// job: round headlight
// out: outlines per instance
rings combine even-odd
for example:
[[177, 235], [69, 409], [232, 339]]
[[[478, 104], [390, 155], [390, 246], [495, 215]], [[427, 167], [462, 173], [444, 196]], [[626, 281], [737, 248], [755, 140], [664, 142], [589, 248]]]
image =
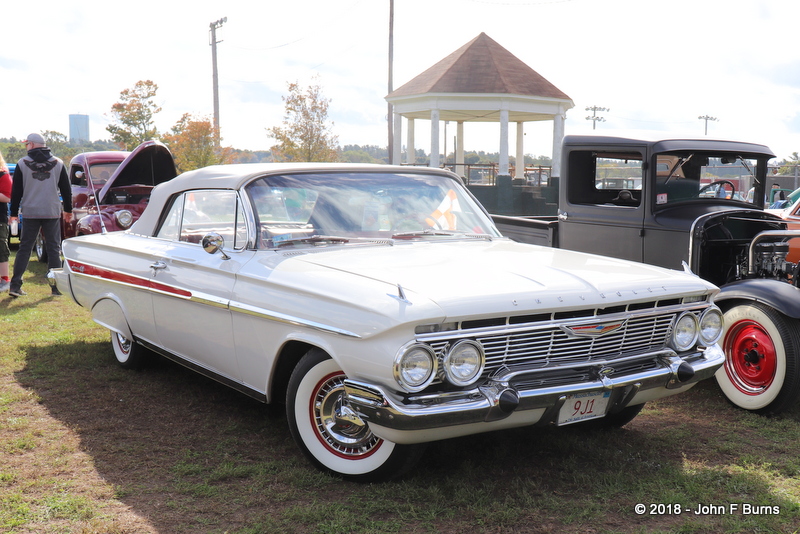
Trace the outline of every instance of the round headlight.
[[415, 392], [420, 391], [429, 385], [435, 376], [436, 368], [436, 359], [434, 351], [428, 345], [418, 344], [414, 344], [402, 351], [395, 360], [394, 369], [394, 375], [396, 380], [403, 388], [409, 392]]
[[446, 380], [452, 384], [458, 386], [466, 386], [475, 382], [480, 376], [483, 371], [485, 362], [485, 355], [482, 347], [479, 343], [469, 340], [461, 340], [453, 345], [447, 352], [442, 361], [442, 366]]
[[723, 318], [722, 313], [719, 309], [714, 307], [706, 310], [702, 315], [700, 319], [700, 341], [706, 346], [712, 345], [720, 339], [723, 329]]
[[133, 216], [131, 212], [127, 210], [121, 210], [116, 212], [115, 213], [115, 217], [118, 225], [122, 228], [126, 229], [131, 226], [133, 220]]
[[697, 341], [699, 333], [699, 328], [697, 319], [694, 314], [687, 312], [678, 318], [675, 324], [672, 335], [672, 342], [673, 348], [679, 352], [686, 351], [693, 347]]

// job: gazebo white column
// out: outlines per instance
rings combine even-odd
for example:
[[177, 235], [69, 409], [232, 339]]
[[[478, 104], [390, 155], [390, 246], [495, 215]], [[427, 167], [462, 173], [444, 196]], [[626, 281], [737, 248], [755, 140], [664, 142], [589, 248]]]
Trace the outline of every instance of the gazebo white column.
[[454, 161], [460, 165], [455, 165], [455, 172], [460, 176], [465, 177], [464, 154], [464, 121], [457, 121], [456, 142], [456, 161]]
[[515, 157], [516, 161], [515, 170], [515, 178], [523, 179], [524, 177], [525, 166], [524, 159], [524, 122], [517, 122], [516, 145], [516, 153]]
[[401, 164], [402, 150], [402, 144], [401, 140], [402, 132], [402, 117], [403, 116], [396, 112], [393, 115], [393, 146], [392, 159], [391, 163], [397, 165]]
[[553, 143], [552, 164], [551, 175], [553, 176], [560, 177], [561, 158], [564, 133], [564, 129], [566, 113], [562, 105], [562, 108], [560, 112], [554, 115], [553, 119], [554, 123], [553, 130]]
[[414, 137], [415, 131], [415, 123], [413, 118], [409, 118], [407, 122], [407, 154], [406, 163], [412, 165], [416, 162], [415, 153], [415, 141]]
[[429, 167], [437, 168], [440, 166], [439, 159], [439, 121], [440, 113], [439, 109], [431, 109], [431, 137], [430, 160]]
[[508, 133], [509, 121], [509, 114], [508, 109], [500, 109], [500, 136], [499, 159], [499, 166], [498, 175], [509, 175], [509, 150], [508, 143], [509, 137]]

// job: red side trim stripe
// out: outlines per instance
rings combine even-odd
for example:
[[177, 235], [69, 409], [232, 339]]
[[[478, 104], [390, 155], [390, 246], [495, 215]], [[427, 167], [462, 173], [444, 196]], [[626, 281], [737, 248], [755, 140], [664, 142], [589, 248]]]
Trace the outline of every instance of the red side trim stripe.
[[192, 292], [164, 284], [148, 279], [94, 266], [79, 262], [66, 260], [70, 271], [86, 275], [100, 278], [112, 281], [172, 294], [183, 297], [192, 297]]

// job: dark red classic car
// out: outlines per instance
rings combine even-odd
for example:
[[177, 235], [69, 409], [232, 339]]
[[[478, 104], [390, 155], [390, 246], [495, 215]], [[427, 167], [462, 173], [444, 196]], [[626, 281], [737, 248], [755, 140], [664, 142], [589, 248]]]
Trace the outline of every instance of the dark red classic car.
[[148, 203], [152, 187], [175, 177], [177, 173], [172, 155], [166, 145], [154, 140], [140, 144], [133, 152], [114, 151], [90, 152], [77, 155], [71, 160], [69, 174], [72, 186], [73, 220], [63, 228], [62, 238], [86, 234], [124, 230], [137, 220]]
[[[82, 153], [73, 157], [69, 165], [69, 176], [72, 188], [73, 216], [70, 223], [62, 223], [62, 239], [87, 234], [126, 230], [138, 219], [147, 205], [152, 188], [177, 176], [174, 159], [167, 146], [155, 139], [143, 143], [132, 151], [103, 151]], [[35, 248], [37, 258], [43, 262], [47, 259], [44, 244], [40, 235]]]

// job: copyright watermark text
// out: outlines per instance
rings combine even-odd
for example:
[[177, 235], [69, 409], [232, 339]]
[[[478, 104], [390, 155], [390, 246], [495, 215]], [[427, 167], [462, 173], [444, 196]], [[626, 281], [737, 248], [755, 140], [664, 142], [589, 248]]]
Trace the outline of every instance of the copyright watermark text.
[[705, 504], [699, 503], [693, 506], [689, 506], [676, 503], [639, 503], [634, 506], [634, 510], [637, 515], [737, 515], [747, 516], [752, 515], [779, 515], [781, 511], [780, 506], [774, 505], [757, 505], [749, 503]]

